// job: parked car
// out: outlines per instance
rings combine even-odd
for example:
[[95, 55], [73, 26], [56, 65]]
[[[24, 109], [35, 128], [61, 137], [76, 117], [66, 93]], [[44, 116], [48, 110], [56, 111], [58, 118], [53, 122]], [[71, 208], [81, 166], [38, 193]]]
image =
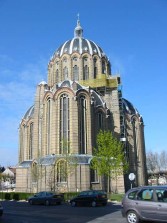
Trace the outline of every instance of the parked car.
[[3, 212], [3, 207], [1, 201], [0, 203], [0, 216], [2, 216]]
[[43, 204], [48, 206], [49, 205], [56, 204], [60, 204], [62, 203], [64, 199], [63, 194], [51, 192], [46, 191], [42, 191], [42, 192], [37, 193], [33, 196], [29, 197], [28, 200], [29, 204], [33, 205], [34, 204]]
[[99, 190], [91, 190], [87, 191], [83, 191], [77, 196], [71, 199], [70, 202], [71, 206], [77, 206], [79, 205], [86, 206], [88, 205], [94, 207], [98, 205], [103, 205], [103, 206], [107, 205], [107, 193], [105, 191]]
[[167, 220], [167, 186], [140, 186], [142, 187], [133, 188], [128, 191], [125, 195], [122, 200], [122, 216], [126, 218], [128, 223], [139, 223], [139, 222], [148, 220], [149, 221], [166, 222]]

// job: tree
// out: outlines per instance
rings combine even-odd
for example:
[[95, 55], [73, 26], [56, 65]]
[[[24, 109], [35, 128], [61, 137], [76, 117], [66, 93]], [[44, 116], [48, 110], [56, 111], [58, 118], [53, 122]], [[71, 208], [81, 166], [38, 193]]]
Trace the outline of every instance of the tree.
[[37, 192], [41, 190], [41, 182], [39, 182], [43, 180], [42, 179], [45, 175], [43, 171], [43, 166], [36, 162], [35, 161], [32, 165], [31, 172], [32, 178], [32, 182], [35, 183], [36, 183], [36, 188]]
[[[75, 154], [72, 154], [72, 150], [70, 147], [70, 142], [65, 138], [63, 138], [61, 142], [61, 149], [62, 149], [60, 158], [58, 158], [54, 164], [54, 165], [51, 166], [49, 174], [50, 178], [49, 176], [48, 186], [49, 186], [51, 190], [58, 190], [60, 189], [58, 185], [61, 184], [61, 190], [64, 190], [62, 189], [69, 191], [69, 184], [68, 179], [69, 181], [69, 176], [73, 174], [76, 174], [77, 162], [77, 158], [76, 160]], [[63, 187], [64, 185], [64, 189]]]
[[148, 172], [154, 175], [154, 173], [159, 171], [160, 170], [159, 163], [159, 157], [158, 153], [154, 153], [150, 151], [150, 152], [147, 153], [146, 158], [147, 168]]
[[159, 160], [160, 158], [161, 167], [161, 171], [167, 171], [167, 152], [163, 150], [164, 151], [161, 151], [160, 156]]
[[117, 177], [121, 175], [128, 170], [128, 165], [126, 161], [123, 149], [123, 144], [117, 138], [113, 137], [112, 133], [109, 131], [104, 131], [100, 130], [99, 134], [97, 136], [97, 148], [94, 149], [94, 156], [91, 163], [92, 163], [91, 168], [92, 168], [97, 171], [100, 176], [104, 176], [107, 177], [108, 181], [107, 185], [107, 189], [108, 193], [110, 189], [109, 187], [111, 178], [116, 180], [117, 183]]

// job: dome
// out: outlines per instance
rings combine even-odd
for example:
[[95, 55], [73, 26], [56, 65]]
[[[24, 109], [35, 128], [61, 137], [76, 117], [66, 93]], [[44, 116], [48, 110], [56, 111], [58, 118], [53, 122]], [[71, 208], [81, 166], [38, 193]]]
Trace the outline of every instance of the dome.
[[23, 118], [24, 119], [28, 119], [33, 117], [34, 113], [34, 105], [30, 107], [25, 114]]
[[60, 46], [56, 51], [54, 55], [54, 56], [58, 56], [60, 57], [65, 53], [70, 55], [74, 53], [75, 52], [80, 53], [78, 54], [88, 53], [92, 56], [93, 55], [97, 55], [101, 58], [102, 57], [106, 57], [106, 56], [102, 49], [94, 42], [90, 40], [83, 38], [83, 30], [80, 24], [80, 22], [78, 19], [77, 24], [77, 25], [74, 31], [74, 38], [72, 39], [67, 41]]
[[131, 115], [135, 115], [139, 114], [137, 110], [132, 104], [133, 103], [131, 103], [127, 100], [123, 98], [122, 99], [124, 110], [125, 112]]
[[49, 87], [53, 87], [54, 85], [59, 83], [65, 80], [74, 80], [80, 82], [80, 80], [83, 86], [83, 81], [93, 80], [98, 78], [102, 73], [104, 77], [105, 76], [111, 75], [111, 65], [109, 60], [101, 48], [94, 42], [83, 37], [83, 30], [80, 24], [80, 20], [77, 20], [77, 24], [74, 30], [74, 37], [71, 39], [65, 42], [56, 50], [54, 54], [50, 59], [48, 66], [48, 78], [47, 82]]

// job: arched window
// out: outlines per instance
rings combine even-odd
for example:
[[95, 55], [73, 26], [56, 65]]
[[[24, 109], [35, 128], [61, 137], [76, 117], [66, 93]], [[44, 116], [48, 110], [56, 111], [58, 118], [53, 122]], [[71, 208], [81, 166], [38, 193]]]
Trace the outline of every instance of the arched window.
[[102, 74], [105, 74], [106, 72], [106, 70], [105, 61], [102, 61]]
[[57, 68], [56, 73], [56, 83], [58, 83], [59, 79], [59, 70]]
[[98, 172], [97, 174], [97, 169], [92, 169], [91, 167], [90, 171], [90, 175], [91, 179], [90, 179], [92, 183], [98, 183], [99, 181]]
[[25, 127], [24, 126], [26, 125], [22, 125], [20, 128], [20, 144], [19, 148], [20, 146], [19, 151], [19, 162], [23, 161], [24, 159], [24, 146], [25, 140], [24, 142], [25, 133], [24, 129]]
[[73, 57], [73, 61], [77, 61], [77, 57]]
[[98, 59], [94, 58], [94, 78], [98, 77], [97, 76], [97, 63], [96, 65], [97, 60]]
[[20, 152], [20, 157], [22, 162], [24, 160], [28, 158], [24, 155], [26, 155], [26, 151], [27, 139], [27, 125], [25, 124], [23, 124], [21, 130], [21, 137]]
[[[135, 115], [131, 117], [131, 121], [133, 134], [133, 141], [134, 139], [133, 146], [134, 158], [137, 162], [138, 157], [139, 147], [138, 141], [139, 127], [137, 118]], [[137, 172], [137, 166], [135, 167], [136, 169]]]
[[79, 99], [79, 143], [80, 141], [79, 149], [79, 153], [82, 154], [86, 154], [87, 152], [87, 114], [86, 116], [87, 112], [87, 105], [85, 96], [81, 96]]
[[60, 154], [65, 154], [69, 153], [69, 148], [70, 150], [69, 145], [69, 100], [68, 95], [64, 94], [60, 97]]
[[31, 123], [30, 125], [30, 129], [29, 136], [30, 134], [29, 139], [29, 159], [32, 159], [33, 153], [33, 123]]
[[46, 140], [47, 142], [46, 146], [47, 144], [46, 153], [49, 154], [50, 152], [50, 137], [51, 123], [51, 100], [49, 97], [47, 101], [46, 116], [46, 127], [47, 133], [46, 138], [47, 136]]
[[83, 69], [83, 80], [87, 80], [89, 77], [89, 69], [87, 65], [85, 65]]
[[38, 171], [38, 167], [36, 162], [35, 161], [32, 165], [32, 171], [31, 169], [32, 178], [32, 182], [37, 182], [38, 178], [38, 173], [39, 175]]
[[58, 162], [57, 165], [57, 181], [58, 183], [62, 183], [67, 182], [67, 162], [64, 160], [62, 160]]
[[79, 69], [77, 65], [76, 64], [73, 68], [73, 79], [77, 81], [79, 80]]
[[98, 112], [97, 115], [97, 117], [98, 121], [97, 119], [98, 125], [98, 129], [100, 129], [98, 130], [103, 129], [103, 116], [102, 112]]
[[68, 68], [65, 66], [63, 70], [63, 76], [64, 80], [68, 79]]
[[67, 58], [65, 56], [63, 59], [64, 64], [65, 63], [67, 62]]

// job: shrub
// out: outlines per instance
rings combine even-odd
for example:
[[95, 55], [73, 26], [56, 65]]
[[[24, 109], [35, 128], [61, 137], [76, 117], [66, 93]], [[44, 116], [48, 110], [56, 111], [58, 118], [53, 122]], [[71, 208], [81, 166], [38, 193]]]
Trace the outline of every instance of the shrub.
[[13, 196], [13, 200], [18, 200], [16, 201], [20, 200], [19, 197], [19, 193], [14, 193]]
[[64, 193], [64, 200], [67, 201], [74, 197], [78, 195], [78, 192], [66, 192], [68, 193]]
[[10, 200], [11, 198], [11, 194], [9, 193], [5, 193], [5, 198], [4, 196], [5, 200]]

